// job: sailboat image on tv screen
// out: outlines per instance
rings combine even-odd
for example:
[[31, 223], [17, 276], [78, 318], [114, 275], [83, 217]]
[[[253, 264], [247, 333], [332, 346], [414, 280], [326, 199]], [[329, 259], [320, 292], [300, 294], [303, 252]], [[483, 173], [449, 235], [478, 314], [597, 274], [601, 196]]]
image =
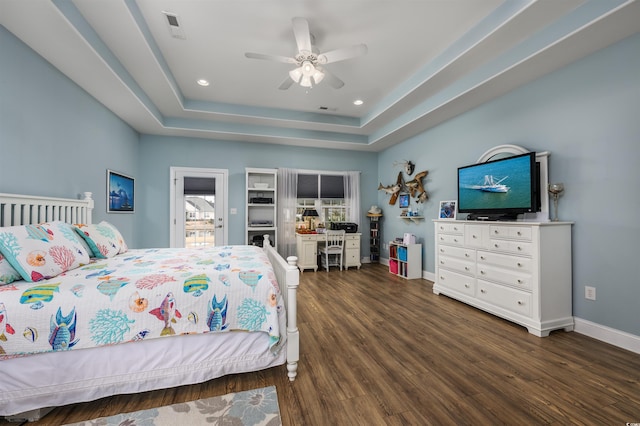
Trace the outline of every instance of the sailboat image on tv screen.
[[499, 180], [495, 182], [493, 175], [485, 175], [483, 184], [479, 185], [472, 185], [468, 186], [469, 189], [473, 189], [480, 190], [485, 192], [504, 193], [509, 192], [509, 187], [508, 187], [500, 182], [505, 180], [509, 177], [506, 176]]

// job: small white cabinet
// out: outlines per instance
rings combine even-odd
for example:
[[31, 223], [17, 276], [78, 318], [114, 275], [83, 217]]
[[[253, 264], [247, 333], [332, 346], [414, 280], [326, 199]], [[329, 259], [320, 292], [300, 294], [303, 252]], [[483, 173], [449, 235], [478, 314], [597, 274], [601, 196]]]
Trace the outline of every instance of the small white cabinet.
[[250, 168], [246, 168], [246, 227], [245, 244], [262, 245], [264, 235], [268, 234], [273, 245], [276, 245], [277, 225], [277, 169]]
[[389, 242], [389, 272], [400, 277], [408, 279], [413, 279], [422, 278], [422, 244], [404, 244], [393, 242]]
[[541, 337], [556, 329], [573, 330], [572, 303], [571, 246], [571, 222], [495, 222], [485, 223], [435, 220], [435, 274], [434, 293], [446, 295], [526, 327], [530, 333]]

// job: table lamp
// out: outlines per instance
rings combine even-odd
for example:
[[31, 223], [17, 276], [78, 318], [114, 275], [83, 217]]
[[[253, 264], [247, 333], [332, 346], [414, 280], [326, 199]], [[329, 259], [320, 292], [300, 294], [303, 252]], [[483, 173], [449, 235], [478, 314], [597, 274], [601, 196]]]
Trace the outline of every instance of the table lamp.
[[312, 218], [316, 217], [320, 217], [319, 216], [318, 212], [314, 209], [305, 209], [302, 215], [302, 216], [304, 219], [309, 218], [309, 224], [308, 228], [309, 230], [312, 229], [311, 226]]

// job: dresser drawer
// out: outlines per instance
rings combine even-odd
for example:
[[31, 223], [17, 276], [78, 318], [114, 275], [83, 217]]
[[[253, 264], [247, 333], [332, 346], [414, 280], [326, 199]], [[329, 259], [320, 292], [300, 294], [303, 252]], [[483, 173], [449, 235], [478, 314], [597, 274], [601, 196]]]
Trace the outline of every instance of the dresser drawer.
[[345, 242], [345, 248], [348, 249], [350, 248], [355, 249], [359, 249], [360, 247], [360, 240], [358, 239], [346, 239]]
[[475, 262], [470, 261], [466, 261], [458, 258], [445, 256], [438, 256], [438, 266], [459, 272], [465, 274], [475, 275], [476, 267]]
[[477, 260], [479, 265], [493, 265], [508, 268], [516, 271], [528, 273], [532, 273], [532, 259], [527, 257], [522, 257], [502, 254], [484, 251], [479, 251], [477, 254]]
[[438, 222], [437, 227], [438, 232], [448, 233], [459, 234], [463, 234], [464, 230], [464, 225], [456, 223], [439, 223]]
[[485, 248], [489, 241], [489, 229], [487, 226], [477, 225], [465, 225], [465, 232], [464, 236], [465, 246], [475, 248]]
[[470, 296], [475, 296], [475, 278], [439, 268], [438, 271], [438, 284], [460, 293]]
[[460, 247], [451, 246], [443, 245], [438, 245], [438, 255], [444, 255], [470, 261], [475, 261], [476, 257], [475, 250], [467, 249]]
[[478, 299], [528, 317], [532, 316], [531, 301], [531, 294], [511, 288], [502, 286], [481, 280], [477, 282], [478, 290], [477, 295]]
[[442, 244], [446, 244], [458, 246], [463, 246], [464, 244], [464, 238], [462, 235], [444, 234], [438, 234], [437, 239], [438, 237], [438, 242]]
[[490, 265], [482, 264], [478, 264], [477, 269], [477, 275], [480, 279], [494, 281], [506, 284], [527, 290], [532, 290], [532, 275], [528, 273], [522, 273]]
[[491, 237], [507, 238], [512, 239], [516, 239], [530, 241], [532, 240], [532, 228], [530, 227], [509, 226], [493, 225], [490, 228], [490, 233]]
[[529, 256], [532, 254], [532, 250], [533, 244], [530, 242], [518, 241], [491, 239], [489, 248], [493, 251], [499, 251], [503, 252], [516, 254], [520, 255]]
[[314, 241], [314, 242], [318, 241], [318, 237], [317, 234], [297, 234], [296, 237], [299, 241]]

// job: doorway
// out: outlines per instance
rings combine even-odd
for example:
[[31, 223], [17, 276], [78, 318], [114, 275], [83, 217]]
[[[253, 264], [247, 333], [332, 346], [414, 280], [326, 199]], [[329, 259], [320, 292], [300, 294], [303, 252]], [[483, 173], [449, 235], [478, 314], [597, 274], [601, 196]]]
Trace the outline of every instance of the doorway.
[[171, 167], [170, 198], [171, 203], [170, 226], [170, 247], [206, 247], [226, 245], [228, 237], [226, 207], [228, 200], [227, 192], [228, 178], [228, 169], [212, 169]]

